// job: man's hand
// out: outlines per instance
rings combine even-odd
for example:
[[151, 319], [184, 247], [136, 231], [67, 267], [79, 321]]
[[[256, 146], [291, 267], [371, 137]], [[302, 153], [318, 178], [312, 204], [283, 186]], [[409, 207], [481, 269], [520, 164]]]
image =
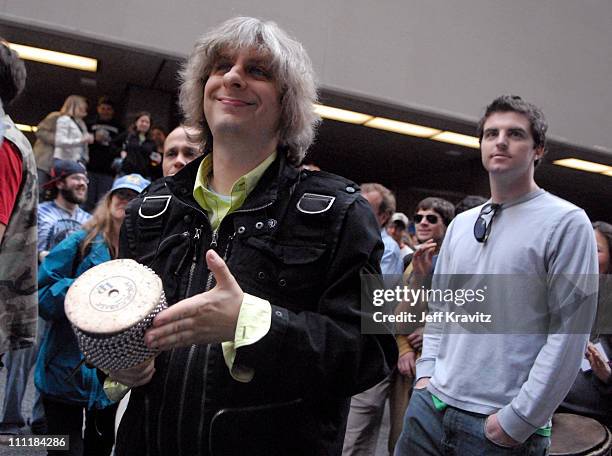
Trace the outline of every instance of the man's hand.
[[424, 277], [432, 272], [433, 258], [437, 245], [432, 238], [422, 244], [418, 245], [413, 255], [412, 261], [413, 269], [413, 273], [418, 277]]
[[217, 343], [234, 340], [237, 322], [244, 295], [241, 289], [225, 263], [214, 250], [209, 250], [206, 254], [206, 259], [209, 270], [214, 274], [216, 281], [216, 286], [211, 290], [183, 300], [158, 314], [153, 321], [153, 329], [149, 329], [145, 335], [145, 343], [151, 348], [157, 348], [163, 350], [195, 344]]
[[423, 377], [419, 379], [414, 386], [414, 389], [423, 389], [427, 387], [429, 385], [430, 381], [430, 377]]
[[601, 354], [593, 344], [589, 342], [587, 347], [586, 356], [594, 373], [601, 381], [605, 383], [609, 383], [612, 378], [612, 370], [609, 365], [604, 359]]
[[513, 439], [504, 431], [499, 422], [497, 417], [497, 413], [495, 413], [489, 416], [488, 416], [485, 422], [485, 437], [494, 443], [500, 446], [505, 447], [512, 447], [517, 446], [521, 443]]
[[412, 347], [416, 350], [420, 350], [422, 348], [423, 338], [423, 327], [420, 327], [407, 336], [407, 339], [411, 347]]
[[414, 377], [416, 374], [416, 354], [414, 351], [410, 351], [399, 357], [397, 365], [399, 371], [402, 375], [407, 376]]
[[144, 385], [150, 381], [155, 371], [154, 364], [154, 358], [151, 359], [131, 368], [113, 371], [110, 371], [109, 378], [122, 384], [129, 387], [134, 387]]

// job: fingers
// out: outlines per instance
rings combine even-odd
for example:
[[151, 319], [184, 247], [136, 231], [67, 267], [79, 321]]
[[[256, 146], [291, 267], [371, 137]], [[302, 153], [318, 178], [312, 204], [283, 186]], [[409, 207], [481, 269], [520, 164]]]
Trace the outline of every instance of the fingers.
[[214, 250], [211, 249], [206, 252], [206, 260], [209, 270], [213, 273], [218, 287], [224, 288], [233, 286], [236, 282], [233, 276], [229, 270], [225, 262]]
[[149, 348], [165, 350], [176, 347], [189, 345], [194, 342], [196, 330], [195, 318], [190, 317], [184, 318], [180, 317], [177, 321], [169, 321], [161, 326], [148, 330], [145, 334], [145, 342]]
[[409, 340], [407, 341], [412, 344], [412, 343], [418, 341], [418, 340], [423, 337], [419, 334], [415, 332], [414, 332], [405, 337]]

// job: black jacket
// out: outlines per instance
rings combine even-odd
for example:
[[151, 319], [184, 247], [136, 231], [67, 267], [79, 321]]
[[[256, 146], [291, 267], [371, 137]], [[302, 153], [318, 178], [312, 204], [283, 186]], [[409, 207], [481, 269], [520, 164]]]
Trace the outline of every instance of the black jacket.
[[[94, 136], [95, 140], [89, 147], [89, 161], [87, 165], [88, 171], [110, 175], [114, 174], [112, 167], [113, 160], [120, 156], [121, 145], [120, 134], [122, 128], [119, 122], [114, 119], [107, 121], [103, 121], [96, 117], [93, 121], [87, 124], [89, 132]], [[100, 134], [101, 140], [95, 137]]]
[[161, 162], [155, 165], [151, 158], [151, 154], [156, 151], [157, 147], [154, 141], [147, 137], [141, 144], [138, 133], [131, 133], [127, 134], [124, 145], [124, 150], [128, 153], [122, 163], [121, 172], [125, 174], [137, 173], [149, 180], [154, 180], [162, 177], [162, 169]]
[[387, 375], [397, 356], [394, 340], [390, 335], [362, 335], [360, 331], [360, 273], [379, 273], [379, 263], [383, 249], [378, 227], [368, 203], [360, 196], [356, 185], [340, 177], [324, 172], [300, 172], [280, 158], [270, 166], [241, 208], [225, 217], [214, 235], [207, 217], [191, 196], [200, 158], [173, 177], [158, 181], [129, 206], [121, 235], [121, 254], [151, 266], [162, 278], [169, 304], [206, 290], [208, 274], [204, 258], [207, 248], [214, 248], [225, 260], [244, 292], [269, 300], [272, 306], [272, 323], [269, 333], [257, 343], [237, 350], [236, 363], [255, 368], [255, 377], [247, 384], [231, 379], [219, 343], [163, 352], [156, 360], [156, 372], [150, 384], [134, 389], [118, 434], [116, 454], [120, 455], [341, 455], [350, 397], [376, 384]]

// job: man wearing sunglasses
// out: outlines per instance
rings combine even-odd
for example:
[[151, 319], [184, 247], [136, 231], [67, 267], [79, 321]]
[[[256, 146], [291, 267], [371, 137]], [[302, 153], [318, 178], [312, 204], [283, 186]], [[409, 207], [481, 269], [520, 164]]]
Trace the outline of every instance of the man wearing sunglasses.
[[[451, 331], [441, 323], [426, 324], [422, 356], [417, 362], [417, 381], [404, 421], [404, 428], [395, 454], [543, 454], [549, 445], [551, 416], [573, 383], [585, 350], [596, 307], [597, 281], [586, 279], [597, 275], [596, 245], [589, 221], [583, 210], [540, 189], [534, 181], [534, 168], [544, 155], [547, 124], [540, 109], [517, 96], [500, 96], [489, 105], [478, 127], [483, 165], [489, 175], [491, 199], [488, 203], [460, 214], [449, 226], [435, 269], [433, 287], [445, 283], [449, 275], [468, 274], [480, 279], [486, 275], [509, 276], [516, 281], [514, 290], [489, 301], [489, 305], [501, 305], [511, 321], [504, 331]], [[520, 334], [515, 328], [528, 320], [524, 315], [534, 309], [540, 310], [545, 321], [553, 322], [556, 311], [573, 310], [561, 315], [563, 325], [573, 331], [544, 329]], [[543, 295], [524, 292], [531, 285], [526, 277], [541, 279]], [[457, 307], [457, 302], [444, 303], [434, 300], [429, 302], [430, 316], [438, 309]]]

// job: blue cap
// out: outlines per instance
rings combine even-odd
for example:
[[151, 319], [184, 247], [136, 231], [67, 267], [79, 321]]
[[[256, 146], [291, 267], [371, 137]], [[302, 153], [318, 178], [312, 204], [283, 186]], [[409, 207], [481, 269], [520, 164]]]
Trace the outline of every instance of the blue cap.
[[115, 180], [113, 184], [111, 189], [111, 193], [119, 189], [129, 189], [134, 191], [137, 193], [141, 193], [150, 183], [150, 181], [146, 179], [139, 174], [130, 174], [121, 177]]

